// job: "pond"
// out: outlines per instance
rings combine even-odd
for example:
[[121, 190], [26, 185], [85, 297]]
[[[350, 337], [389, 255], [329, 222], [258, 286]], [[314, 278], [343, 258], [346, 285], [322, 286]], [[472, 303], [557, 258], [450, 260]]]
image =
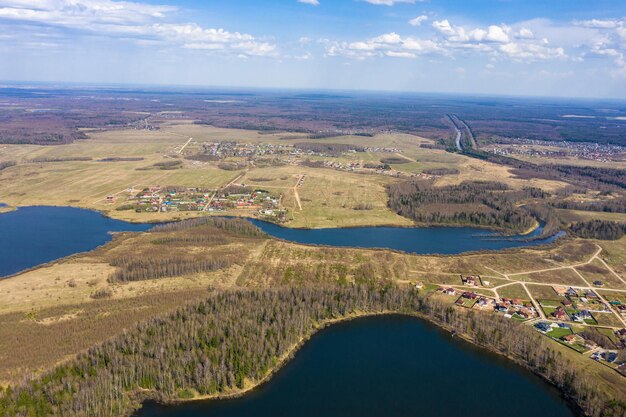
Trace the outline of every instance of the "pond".
[[321, 331], [302, 347], [295, 357], [267, 383], [239, 398], [189, 402], [167, 407], [150, 401], [134, 417], [287, 417], [343, 417], [348, 416], [371, 417], [433, 417], [462, 415], [467, 417], [510, 416], [536, 416], [571, 417], [576, 415], [553, 387], [546, 384], [541, 379], [503, 358], [480, 350], [421, 320], [411, 317], [393, 315], [364, 318], [334, 325]]
[[14, 211], [0, 214], [0, 277], [4, 277], [41, 264], [74, 254], [91, 250], [111, 240], [112, 236], [110, 232], [131, 231], [146, 231], [154, 225], [148, 224], [134, 224], [108, 218], [95, 211], [68, 207], [32, 206], [34, 207], [21, 207]]

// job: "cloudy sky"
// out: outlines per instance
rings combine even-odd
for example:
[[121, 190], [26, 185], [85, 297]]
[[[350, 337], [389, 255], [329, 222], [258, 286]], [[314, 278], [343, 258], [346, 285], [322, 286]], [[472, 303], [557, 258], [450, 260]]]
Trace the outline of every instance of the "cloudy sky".
[[453, 92], [489, 94], [626, 98], [626, 0], [185, 0], [153, 0], [131, 1], [99, 0], [0, 0], [0, 80], [142, 84], [385, 90], [425, 92]]

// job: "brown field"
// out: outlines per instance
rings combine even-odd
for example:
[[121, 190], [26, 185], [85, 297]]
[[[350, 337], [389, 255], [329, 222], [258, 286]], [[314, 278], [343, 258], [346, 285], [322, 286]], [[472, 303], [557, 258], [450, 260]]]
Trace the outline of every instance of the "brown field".
[[527, 300], [529, 296], [521, 284], [512, 284], [514, 285], [509, 285], [505, 287], [500, 288], [497, 290], [500, 297], [504, 297], [508, 298], [517, 299]]
[[626, 213], [613, 213], [599, 212], [563, 209], [557, 209], [558, 214], [564, 221], [569, 222], [578, 222], [596, 220], [602, 220], [620, 222], [626, 222]]
[[605, 267], [603, 263], [598, 260], [595, 260], [589, 264], [581, 266], [576, 268], [585, 278], [590, 284], [597, 280], [601, 281], [606, 286], [618, 289], [626, 289], [626, 284], [616, 277]]
[[548, 271], [528, 274], [516, 275], [512, 278], [523, 281], [532, 282], [539, 282], [552, 283], [561, 285], [586, 286], [586, 283], [575, 274], [575, 272], [570, 269], [559, 269], [561, 270]]

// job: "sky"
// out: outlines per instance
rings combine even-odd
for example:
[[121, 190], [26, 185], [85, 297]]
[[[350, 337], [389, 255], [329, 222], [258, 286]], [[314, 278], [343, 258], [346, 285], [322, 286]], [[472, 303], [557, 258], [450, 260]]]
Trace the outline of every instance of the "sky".
[[356, 90], [611, 98], [626, 99], [626, 0], [235, 0], [147, 0], [127, 1], [105, 0], [0, 0], [0, 80], [7, 82], [77, 82], [84, 83]]

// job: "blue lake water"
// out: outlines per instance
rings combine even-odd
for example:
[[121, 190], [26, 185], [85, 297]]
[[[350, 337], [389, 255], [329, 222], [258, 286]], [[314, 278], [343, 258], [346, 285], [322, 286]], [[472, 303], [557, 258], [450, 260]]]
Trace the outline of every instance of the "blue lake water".
[[267, 383], [239, 398], [193, 402], [170, 406], [148, 402], [134, 417], [300, 417], [438, 417], [445, 416], [486, 417], [507, 415], [512, 417], [533, 416], [571, 417], [576, 415], [559, 396], [557, 391], [537, 377], [501, 357], [484, 352], [416, 318], [400, 316], [385, 316], [360, 319], [331, 326], [317, 334], [297, 353], [295, 357]]
[[268, 234], [284, 240], [305, 244], [313, 244], [343, 247], [386, 248], [417, 254], [457, 254], [465, 252], [485, 250], [497, 250], [550, 243], [561, 235], [557, 235], [544, 239], [528, 240], [541, 235], [542, 227], [536, 229], [529, 235], [507, 237], [498, 235], [485, 229], [466, 227], [373, 227], [310, 229], [295, 229], [283, 227], [263, 221], [253, 219], [249, 220]]
[[[144, 231], [152, 228], [152, 224], [135, 224], [108, 218], [95, 211], [69, 207], [36, 206], [32, 207], [21, 207], [14, 211], [0, 214], [0, 278], [29, 268], [77, 253], [91, 250], [111, 240], [110, 232], [129, 231]], [[549, 243], [559, 236], [528, 241], [541, 233], [541, 228], [526, 236], [503, 237], [483, 229], [464, 227], [405, 228], [397, 227], [368, 227], [337, 229], [291, 229], [255, 219], [249, 220], [269, 235], [292, 242], [343, 247], [386, 248], [418, 254], [457, 254], [470, 251], [487, 250], [496, 250]]]
[[43, 207], [23, 207], [11, 212], [0, 214], [0, 277], [10, 275], [29, 268], [77, 253], [91, 250], [111, 240], [113, 236], [108, 232], [131, 231], [145, 231], [153, 226], [149, 224], [133, 224], [108, 218], [95, 211], [66, 207]]

